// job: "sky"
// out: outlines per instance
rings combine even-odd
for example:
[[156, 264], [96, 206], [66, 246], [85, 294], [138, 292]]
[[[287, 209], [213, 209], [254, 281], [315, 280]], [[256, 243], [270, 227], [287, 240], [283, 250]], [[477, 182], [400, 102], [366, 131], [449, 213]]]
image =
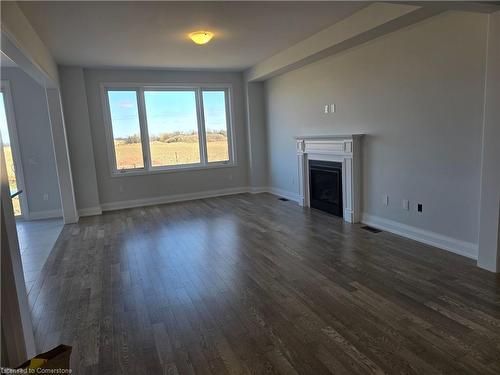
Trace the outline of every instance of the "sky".
[[[149, 136], [156, 136], [162, 133], [178, 132], [188, 132], [197, 131], [196, 102], [194, 91], [144, 91]], [[122, 138], [141, 133], [138, 117], [138, 109], [135, 91], [108, 91], [114, 138]], [[224, 91], [204, 91], [203, 96], [205, 119], [205, 126], [207, 130], [226, 130], [225, 104]]]

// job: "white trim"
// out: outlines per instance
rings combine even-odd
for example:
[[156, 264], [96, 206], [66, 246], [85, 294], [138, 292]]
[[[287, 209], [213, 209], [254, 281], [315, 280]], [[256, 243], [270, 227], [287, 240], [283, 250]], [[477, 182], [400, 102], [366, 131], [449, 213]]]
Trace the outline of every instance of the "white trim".
[[[149, 131], [147, 121], [145, 101], [144, 92], [144, 88], [140, 87], [136, 92], [136, 99], [138, 107], [138, 115], [143, 158], [143, 169], [148, 172], [152, 166], [151, 149], [150, 151]], [[116, 165], [116, 150], [114, 142], [114, 137], [111, 137], [114, 152], [115, 156], [115, 167]], [[112, 128], [112, 124], [111, 117], [109, 117], [110, 125], [110, 129], [111, 133], [113, 132]], [[109, 95], [106, 95], [107, 104], [109, 107]], [[112, 172], [117, 172], [116, 167]]]
[[141, 169], [133, 170], [128, 170], [125, 172], [118, 172], [111, 175], [111, 178], [117, 178], [137, 176], [144, 175], [151, 175], [167, 173], [182, 172], [190, 172], [194, 171], [215, 169], [222, 168], [226, 168], [237, 167], [237, 164], [223, 163], [211, 163], [207, 165], [194, 164], [192, 165], [182, 165], [170, 167], [166, 168], [156, 167], [150, 170]]
[[302, 201], [302, 199], [298, 193], [296, 193], [281, 189], [273, 187], [265, 186], [261, 186], [259, 187], [248, 187], [247, 192], [252, 194], [267, 193], [278, 196], [279, 197], [283, 197], [296, 202], [300, 205]]
[[101, 82], [100, 85], [106, 88], [130, 89], [133, 90], [138, 89], [136, 88], [141, 87], [148, 90], [153, 89], [151, 90], [171, 89], [173, 90], [178, 89], [182, 90], [200, 88], [215, 89], [232, 88], [233, 84], [230, 82], [220, 82], [216, 83], [208, 82], [202, 82], [198, 81], [190, 83], [181, 83], [161, 82], [157, 83], [143, 82], [134, 82], [112, 81], [108, 81], [106, 82]]
[[297, 202], [300, 206], [303, 201], [302, 197], [297, 193], [287, 191], [282, 189], [271, 187], [270, 186], [267, 190], [268, 193], [278, 196], [283, 197], [296, 202]]
[[24, 216], [23, 219], [28, 220], [38, 220], [54, 218], [58, 218], [63, 217], [63, 215], [62, 210], [58, 209], [59, 210], [52, 210], [40, 211], [30, 212], [29, 215]]
[[65, 224], [77, 223], [79, 219], [77, 211], [76, 203], [69, 151], [68, 147], [66, 127], [61, 99], [61, 93], [59, 88], [45, 88], [46, 103], [49, 115], [50, 131], [52, 139], [56, 170], [58, 181], [63, 220]]
[[377, 228], [423, 243], [445, 250], [470, 258], [477, 260], [478, 254], [478, 245], [473, 243], [467, 242], [443, 235], [404, 224], [391, 220], [365, 213], [362, 213], [362, 223]]
[[16, 181], [18, 190], [24, 190], [19, 197], [21, 209], [21, 215], [17, 218], [29, 217], [29, 207], [23, 169], [21, 154], [19, 139], [17, 129], [15, 110], [10, 83], [7, 79], [0, 82], [0, 88], [4, 95], [4, 99], [5, 111], [10, 139], [9, 140], [13, 157], [13, 161], [15, 169]]
[[221, 196], [239, 194], [248, 192], [248, 187], [239, 187], [235, 188], [212, 190], [193, 193], [179, 194], [168, 195], [150, 198], [146, 198], [134, 200], [121, 201], [101, 204], [102, 211], [109, 211], [140, 207], [177, 202], [201, 199], [216, 197]]
[[204, 106], [203, 95], [202, 90], [197, 89], [195, 92], [196, 113], [198, 130], [198, 135], [200, 158], [200, 166], [206, 165], [208, 161], [208, 148], [206, 142], [206, 130], [205, 125]]
[[239, 187], [237, 188], [230, 188], [205, 191], [193, 193], [169, 195], [151, 198], [146, 198], [134, 200], [121, 201], [108, 203], [103, 203], [101, 206], [103, 212], [131, 208], [144, 207], [154, 205], [208, 198], [246, 193], [256, 194], [263, 193], [267, 193], [286, 198], [299, 203], [300, 198], [298, 194], [276, 188], [266, 187]]
[[78, 213], [80, 217], [93, 216], [100, 215], [102, 214], [102, 210], [100, 206], [95, 206], [97, 207], [90, 207], [86, 208], [78, 209]]
[[260, 187], [250, 187], [248, 188], [248, 192], [252, 194], [256, 194], [269, 192], [270, 187], [262, 186]]

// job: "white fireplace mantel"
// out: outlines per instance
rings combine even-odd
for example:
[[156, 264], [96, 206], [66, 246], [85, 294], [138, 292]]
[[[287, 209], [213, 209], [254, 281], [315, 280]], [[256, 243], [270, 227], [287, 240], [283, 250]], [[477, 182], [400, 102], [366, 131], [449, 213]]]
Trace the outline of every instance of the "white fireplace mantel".
[[343, 219], [348, 222], [355, 223], [360, 221], [361, 179], [361, 142], [362, 134], [346, 135], [310, 136], [296, 136], [298, 167], [300, 205], [310, 207], [309, 186], [309, 160], [317, 160], [338, 162], [342, 163], [343, 216]]

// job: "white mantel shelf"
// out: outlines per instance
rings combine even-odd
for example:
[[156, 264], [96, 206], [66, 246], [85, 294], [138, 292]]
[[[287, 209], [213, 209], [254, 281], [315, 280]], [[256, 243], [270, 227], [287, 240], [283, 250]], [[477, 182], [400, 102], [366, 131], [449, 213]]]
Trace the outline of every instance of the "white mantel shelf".
[[317, 160], [338, 162], [342, 163], [343, 214], [344, 221], [355, 223], [360, 222], [361, 212], [360, 202], [361, 200], [361, 139], [364, 134], [353, 134], [349, 135], [329, 135], [299, 136], [295, 137], [297, 148], [300, 204], [310, 208], [309, 183], [309, 160]]
[[321, 135], [303, 136], [299, 136], [293, 137], [297, 140], [328, 140], [349, 139], [360, 138], [365, 134], [351, 134], [347, 135]]

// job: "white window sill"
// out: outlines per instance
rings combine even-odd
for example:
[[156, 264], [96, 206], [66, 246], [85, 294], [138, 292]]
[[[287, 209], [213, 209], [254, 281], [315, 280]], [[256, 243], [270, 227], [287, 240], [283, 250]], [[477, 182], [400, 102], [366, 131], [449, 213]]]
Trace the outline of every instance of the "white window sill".
[[135, 176], [150, 175], [169, 173], [180, 172], [186, 172], [206, 170], [224, 168], [228, 168], [237, 167], [237, 164], [233, 162], [227, 163], [216, 163], [205, 165], [198, 165], [200, 164], [190, 165], [173, 166], [165, 167], [154, 167], [148, 170], [144, 169], [130, 170], [118, 171], [114, 171], [111, 173], [111, 177], [114, 178]]

